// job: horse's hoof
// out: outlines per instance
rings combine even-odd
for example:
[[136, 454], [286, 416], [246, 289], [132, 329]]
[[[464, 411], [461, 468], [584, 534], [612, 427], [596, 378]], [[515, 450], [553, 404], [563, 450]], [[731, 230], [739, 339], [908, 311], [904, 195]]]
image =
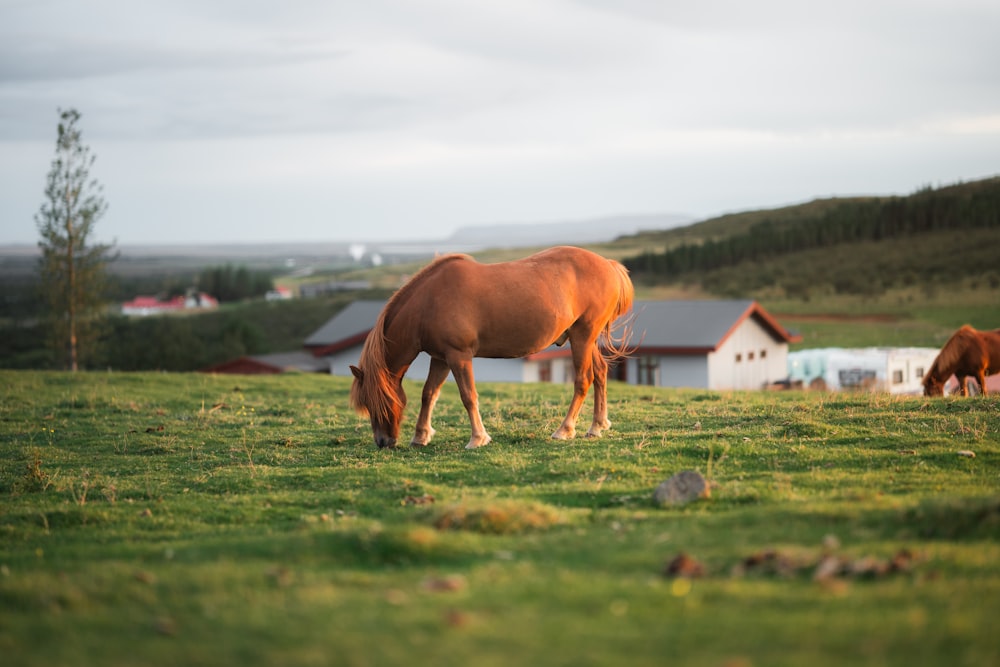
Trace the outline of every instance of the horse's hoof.
[[466, 446], [466, 449], [476, 449], [485, 445], [491, 442], [492, 438], [487, 435], [480, 438], [472, 437], [469, 442]]
[[411, 447], [420, 448], [425, 447], [430, 444], [431, 441], [436, 433], [436, 429], [430, 428], [427, 433], [426, 438], [421, 439], [415, 434], [411, 442]]
[[602, 436], [604, 431], [611, 427], [611, 422], [606, 420], [603, 425], [599, 426], [593, 424], [586, 434], [586, 438], [598, 438]]
[[571, 430], [566, 430], [561, 428], [552, 434], [551, 439], [560, 440], [566, 440], [571, 439], [575, 436], [575, 432]]

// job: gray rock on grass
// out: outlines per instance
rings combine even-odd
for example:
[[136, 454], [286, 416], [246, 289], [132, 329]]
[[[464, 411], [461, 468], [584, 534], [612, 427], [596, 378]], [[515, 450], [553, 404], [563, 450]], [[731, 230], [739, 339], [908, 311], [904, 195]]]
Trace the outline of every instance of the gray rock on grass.
[[653, 496], [655, 502], [659, 505], [663, 506], [682, 505], [696, 500], [710, 497], [710, 488], [708, 483], [701, 473], [693, 470], [685, 470], [674, 475], [659, 485], [655, 490]]

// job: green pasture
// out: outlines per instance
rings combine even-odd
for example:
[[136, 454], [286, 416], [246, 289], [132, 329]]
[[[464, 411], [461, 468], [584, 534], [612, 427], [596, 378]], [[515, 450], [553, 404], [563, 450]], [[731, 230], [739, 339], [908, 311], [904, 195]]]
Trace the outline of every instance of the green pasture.
[[[481, 384], [482, 413], [495, 442], [467, 452], [468, 424], [453, 384], [446, 385], [436, 416], [437, 438], [427, 449], [376, 450], [367, 423], [348, 410], [348, 380], [326, 376], [245, 377], [174, 374], [0, 372], [0, 661], [17, 666], [98, 665], [499, 665], [1000, 665], [1000, 433], [1000, 398], [894, 398], [884, 394], [726, 393], [610, 385], [611, 431], [601, 440], [550, 441], [569, 399], [568, 386]], [[658, 507], [651, 501], [654, 488], [677, 471], [697, 469], [711, 481], [711, 497], [680, 507]], [[415, 418], [420, 385], [408, 383], [407, 441]], [[666, 571], [681, 553], [690, 559], [686, 577]]]

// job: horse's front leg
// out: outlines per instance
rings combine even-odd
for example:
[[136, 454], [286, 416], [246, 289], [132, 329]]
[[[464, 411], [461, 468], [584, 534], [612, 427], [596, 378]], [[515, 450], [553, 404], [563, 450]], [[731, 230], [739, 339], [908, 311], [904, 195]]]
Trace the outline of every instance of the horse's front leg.
[[471, 359], [455, 359], [449, 362], [450, 369], [457, 383], [463, 404], [468, 414], [472, 431], [471, 436], [466, 448], [473, 449], [486, 445], [490, 442], [491, 438], [484, 428], [478, 406], [478, 396], [475, 386], [473, 368]]
[[988, 392], [987, 393], [986, 380], [986, 376], [985, 369], [978, 371], [977, 377], [980, 387], [980, 392], [982, 396], [986, 396]]
[[440, 393], [441, 388], [448, 375], [449, 369], [444, 361], [432, 358], [427, 378], [422, 391], [421, 408], [416, 424], [411, 446], [420, 447], [428, 445], [435, 434], [435, 430], [431, 425], [432, 414]]
[[961, 396], [966, 397], [968, 396], [967, 376], [962, 375], [957, 377], [958, 383]]

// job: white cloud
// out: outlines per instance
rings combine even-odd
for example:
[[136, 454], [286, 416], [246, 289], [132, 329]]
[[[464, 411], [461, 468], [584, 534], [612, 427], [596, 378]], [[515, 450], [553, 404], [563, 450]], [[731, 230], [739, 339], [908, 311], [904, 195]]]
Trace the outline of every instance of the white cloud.
[[33, 228], [21, 221], [38, 207], [54, 139], [57, 106], [80, 109], [85, 139], [99, 156], [94, 173], [105, 185], [111, 208], [101, 227], [121, 240], [155, 239], [166, 227], [193, 240], [281, 232], [300, 238], [442, 234], [461, 224], [507, 220], [544, 220], [630, 212], [674, 211], [704, 214], [839, 193], [908, 191], [921, 185], [981, 177], [1000, 171], [991, 155], [1000, 154], [999, 7], [995, 2], [871, 0], [818, 5], [787, 1], [664, 3], [653, 0], [511, 0], [495, 2], [373, 0], [362, 3], [167, 0], [139, 2], [34, 0], [6, 4], [0, 30], [0, 177], [2, 240], [33, 240]]

